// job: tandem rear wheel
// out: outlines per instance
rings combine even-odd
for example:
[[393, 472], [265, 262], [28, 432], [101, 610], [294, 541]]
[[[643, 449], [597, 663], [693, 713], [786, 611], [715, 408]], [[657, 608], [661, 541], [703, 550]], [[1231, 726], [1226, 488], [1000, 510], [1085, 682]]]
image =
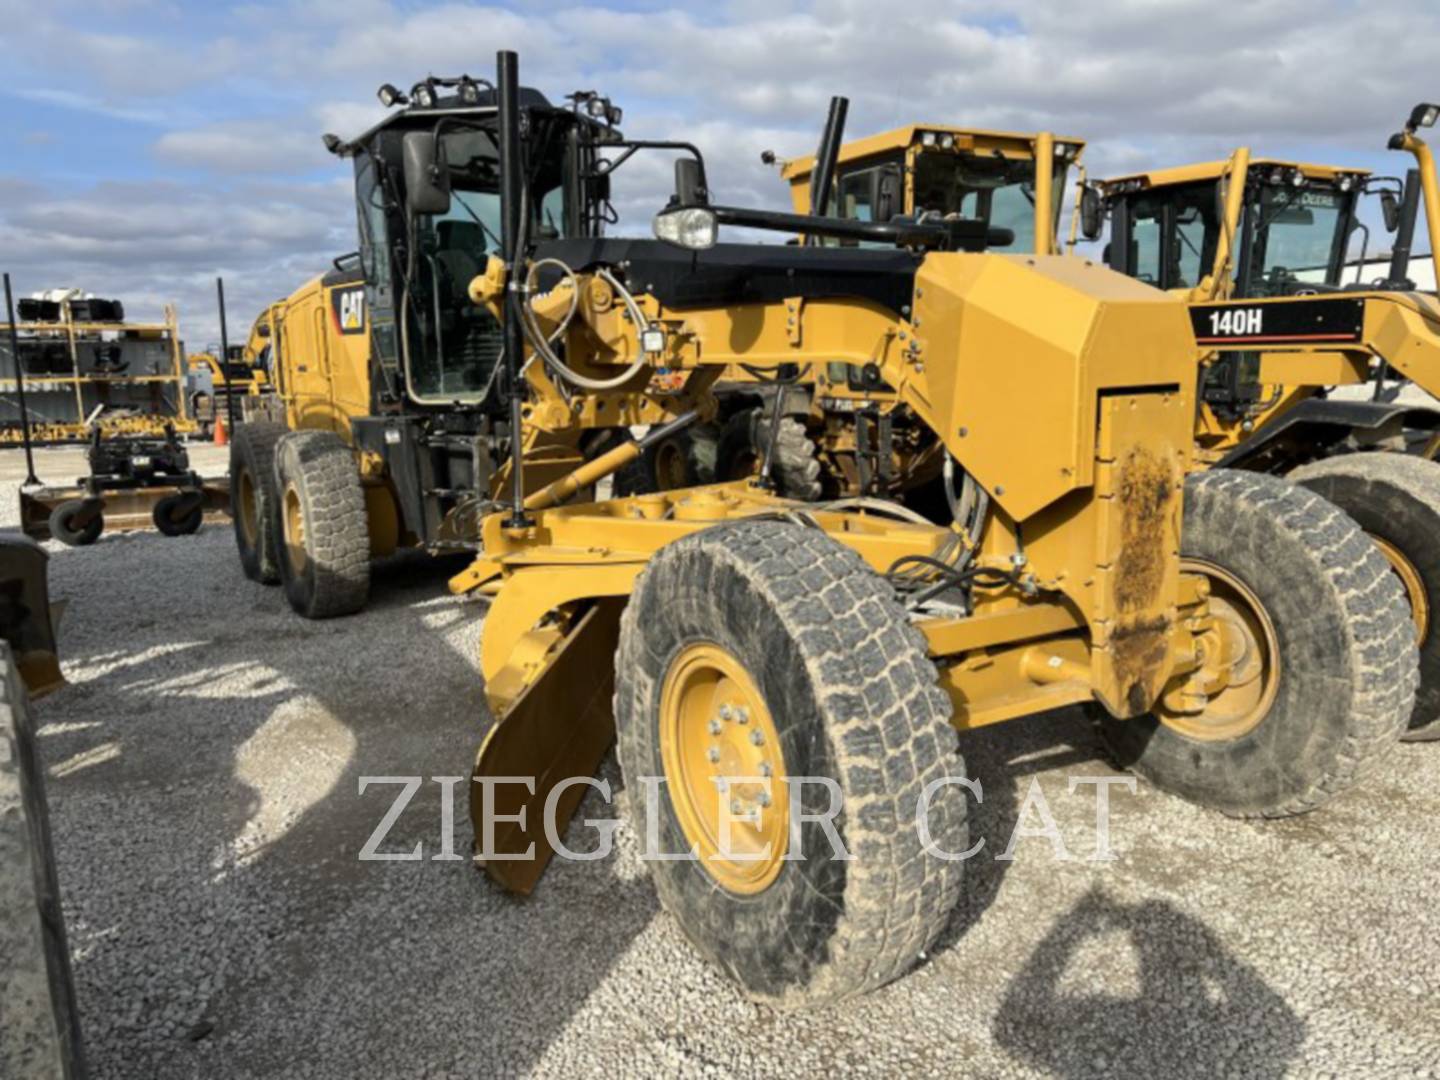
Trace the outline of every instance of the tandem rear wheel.
[[1320, 460], [1293, 471], [1287, 478], [1313, 491], [1343, 509], [1373, 541], [1404, 590], [1419, 650], [1420, 678], [1415, 705], [1403, 738], [1413, 741], [1440, 739], [1440, 576], [1440, 464], [1423, 458], [1394, 452], [1360, 452]]
[[1400, 585], [1375, 546], [1345, 514], [1310, 491], [1269, 476], [1220, 469], [1187, 479], [1181, 557], [1184, 570], [1205, 575], [1209, 588], [1209, 623], [1198, 640], [1207, 665], [1208, 699], [1198, 711], [1183, 710], [1168, 694], [1152, 716], [1120, 721], [1097, 711], [1099, 732], [1120, 762], [1157, 786], [1196, 803], [1239, 817], [1280, 817], [1312, 810], [1356, 782], [1370, 765], [1391, 749], [1411, 716], [1418, 674], [1414, 633]]
[[286, 434], [276, 445], [274, 474], [277, 503], [272, 529], [281, 579], [291, 608], [306, 618], [319, 619], [354, 613], [363, 607], [369, 595], [371, 553], [365, 495], [351, 449], [333, 432], [305, 431]]

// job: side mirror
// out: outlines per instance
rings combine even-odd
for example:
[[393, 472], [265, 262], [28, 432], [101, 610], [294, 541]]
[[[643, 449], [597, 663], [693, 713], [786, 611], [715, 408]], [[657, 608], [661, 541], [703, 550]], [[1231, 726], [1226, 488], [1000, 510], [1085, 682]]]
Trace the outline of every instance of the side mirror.
[[403, 138], [403, 160], [407, 210], [412, 214], [444, 214], [449, 210], [451, 201], [449, 175], [438, 155], [438, 144], [435, 134], [427, 132], [408, 132]]
[[900, 211], [901, 197], [901, 173], [895, 165], [879, 167], [871, 174], [870, 193], [871, 221], [879, 223], [886, 223], [893, 219]]
[[693, 158], [682, 157], [675, 160], [675, 205], [682, 207], [694, 207], [708, 205], [709, 199], [699, 161]]
[[1097, 241], [1102, 233], [1104, 216], [1103, 204], [1098, 189], [1087, 184], [1081, 190], [1079, 207], [1081, 232], [1086, 241]]
[[1387, 232], [1393, 233], [1398, 230], [1400, 217], [1400, 206], [1399, 201], [1394, 192], [1390, 190], [1380, 192], [1380, 204], [1385, 228]]

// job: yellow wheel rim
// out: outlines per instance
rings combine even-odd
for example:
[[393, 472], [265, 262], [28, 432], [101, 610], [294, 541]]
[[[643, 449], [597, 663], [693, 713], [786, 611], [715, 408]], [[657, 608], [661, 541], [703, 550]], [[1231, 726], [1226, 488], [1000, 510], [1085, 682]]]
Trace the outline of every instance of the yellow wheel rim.
[[304, 572], [308, 561], [305, 545], [305, 526], [302, 506], [299, 494], [292, 483], [286, 486], [283, 497], [283, 528], [286, 556], [292, 572], [298, 576]]
[[[659, 734], [662, 761], [669, 794], [686, 841], [718, 884], [734, 894], [755, 894], [770, 886], [782, 868], [788, 840], [788, 803], [783, 754], [773, 719], [756, 684], [738, 660], [716, 643], [696, 643], [682, 649], [672, 662], [662, 683]], [[728, 818], [728, 850], [721, 847]]]
[[1424, 643], [1428, 634], [1430, 615], [1427, 595], [1421, 575], [1407, 556], [1387, 540], [1373, 534], [1368, 534], [1385, 558], [1404, 589], [1411, 611], [1417, 634], [1417, 642]]
[[259, 514], [256, 496], [256, 489], [252, 475], [248, 469], [242, 469], [239, 478], [239, 510], [241, 530], [247, 545], [253, 549], [256, 545], [258, 530], [258, 518]]
[[1280, 679], [1279, 643], [1271, 618], [1251, 589], [1223, 568], [1202, 560], [1183, 560], [1184, 572], [1204, 574], [1210, 583], [1209, 610], [1212, 625], [1199, 636], [1197, 644], [1203, 652], [1202, 669], [1209, 701], [1200, 713], [1171, 712], [1162, 705], [1157, 713], [1162, 723], [1188, 737], [1203, 741], [1235, 740], [1258, 727], [1274, 704]]

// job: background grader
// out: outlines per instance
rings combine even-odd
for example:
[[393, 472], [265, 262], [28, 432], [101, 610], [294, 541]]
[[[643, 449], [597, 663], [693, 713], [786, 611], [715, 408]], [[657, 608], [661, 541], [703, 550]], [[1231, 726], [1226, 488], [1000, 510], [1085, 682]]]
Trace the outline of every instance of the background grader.
[[[1342, 507], [1374, 539], [1406, 590], [1421, 650], [1421, 682], [1409, 738], [1440, 738], [1440, 467], [1432, 462], [1440, 448], [1440, 408], [1396, 401], [1396, 377], [1440, 395], [1440, 304], [1433, 293], [1416, 292], [1408, 267], [1422, 193], [1433, 247], [1440, 229], [1440, 196], [1433, 159], [1417, 131], [1434, 123], [1440, 107], [1420, 104], [1389, 146], [1415, 154], [1416, 164], [1404, 182], [1370, 177], [1362, 170], [1250, 157], [1248, 148], [1239, 148], [1229, 161], [1173, 168], [1112, 179], [1098, 185], [1111, 224], [1106, 259], [1113, 268], [1190, 299], [1201, 368], [1196, 457], [1205, 464], [1285, 475]], [[1357, 231], [1368, 244], [1368, 229], [1359, 223], [1359, 201], [1366, 190], [1381, 192], [1387, 225], [1394, 233], [1391, 263], [1380, 281], [1363, 281], [1347, 260]], [[1102, 205], [1092, 193], [1084, 229], [1091, 238], [1099, 236]], [[1339, 387], [1374, 388], [1369, 400], [1331, 395]]]
[[[717, 422], [680, 433], [648, 451], [639, 483], [622, 483], [625, 490], [654, 490], [757, 474], [768, 461], [767, 476], [780, 494], [800, 498], [875, 495], [899, 498], [946, 513], [941, 482], [945, 454], [939, 444], [883, 381], [877, 367], [830, 362], [767, 374], [749, 366], [727, 371], [716, 386]], [[1067, 172], [1079, 164], [1084, 143], [1048, 133], [1013, 133], [935, 125], [912, 125], [843, 143], [847, 99], [834, 98], [816, 154], [779, 163], [797, 214], [823, 213], [859, 221], [887, 221], [896, 214], [960, 215], [1011, 231], [1011, 239], [996, 251], [1053, 254]], [[861, 239], [809, 236], [804, 241], [852, 248], [873, 242]]]
[[[969, 842], [955, 733], [1070, 703], [1092, 703], [1103, 736], [1124, 760], [1164, 789], [1235, 815], [1274, 816], [1309, 810], [1353, 782], [1398, 736], [1414, 704], [1415, 648], [1399, 584], [1353, 522], [1313, 493], [1265, 476], [1220, 469], [1189, 477], [1194, 458], [1194, 340], [1186, 304], [1086, 259], [985, 253], [1012, 233], [964, 218], [867, 222], [711, 205], [698, 153], [678, 163], [675, 200], [654, 222], [658, 241], [542, 236], [532, 209], [542, 204], [548, 106], [517, 89], [514, 54], [499, 54], [497, 108], [490, 117], [499, 242], [468, 289], [503, 330], [501, 396], [516, 431], [551, 408], [530, 372], [572, 373], [552, 432], [576, 438], [605, 400], [585, 383], [612, 383], [663, 411], [658, 369], [680, 374], [693, 397], [674, 425], [703, 418], [713, 379], [734, 366], [872, 365], [954, 459], [956, 515], [944, 526], [869, 499], [797, 504], [749, 481], [558, 505], [641, 455], [641, 445], [624, 441], [544, 486], [529, 481], [525, 439], [510, 441], [507, 504], [482, 518], [480, 555], [451, 588], [493, 594], [480, 648], [487, 695], [496, 717], [477, 757], [472, 807], [479, 855], [497, 881], [528, 892], [552, 851], [541, 822], [552, 810], [562, 831], [589, 774], [615, 733], [636, 833], [672, 856], [649, 863], [662, 900], [698, 947], [753, 995], [783, 1002], [836, 999], [878, 986], [907, 970], [942, 929], [959, 895], [963, 851]], [[450, 169], [439, 138], [405, 143], [410, 167], [393, 181], [407, 208], [443, 214]], [[715, 243], [718, 228], [731, 225], [871, 243], [865, 248]], [[579, 157], [601, 149], [593, 128], [572, 126]]]

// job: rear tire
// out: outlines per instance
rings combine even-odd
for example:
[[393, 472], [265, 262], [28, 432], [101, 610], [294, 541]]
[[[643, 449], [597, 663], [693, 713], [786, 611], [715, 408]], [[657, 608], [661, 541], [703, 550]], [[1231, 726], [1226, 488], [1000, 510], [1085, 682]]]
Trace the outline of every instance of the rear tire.
[[232, 518], [240, 563], [247, 578], [263, 584], [277, 584], [280, 580], [279, 557], [275, 539], [278, 502], [275, 474], [275, 455], [278, 442], [288, 433], [284, 425], [258, 421], [241, 424], [231, 437], [230, 474]]
[[714, 482], [717, 434], [712, 425], [698, 425], [682, 431], [645, 450], [638, 458], [617, 473], [615, 483], [616, 496], [644, 494], [690, 487]]
[[362, 609], [368, 597], [370, 574], [370, 547], [365, 497], [352, 451], [332, 432], [307, 431], [288, 434], [277, 444], [275, 470], [278, 503], [274, 533], [282, 581], [291, 607], [305, 618], [320, 619], [349, 614]]
[[88, 499], [73, 499], [62, 503], [53, 510], [49, 518], [48, 524], [52, 537], [69, 546], [87, 546], [95, 543], [103, 531], [104, 521], [102, 512], [97, 508], [92, 508]]
[[[770, 859], [766, 876], [737, 883], [749, 864], [710, 859], [648, 862], [661, 900], [699, 950], [752, 996], [786, 1005], [835, 1001], [879, 987], [909, 970], [943, 929], [958, 899], [963, 864], [926, 853], [916, 823], [917, 806], [928, 784], [964, 774], [947, 700], [923, 642], [884, 582], [853, 553], [816, 532], [776, 522], [751, 522], [705, 530], [663, 548], [646, 567], [624, 612], [616, 664], [618, 751], [637, 835], [658, 837], [661, 852], [687, 852], [697, 834], [695, 810], [710, 787], [674, 764], [684, 739], [716, 740], [717, 775], [731, 777], [756, 766], [747, 747], [775, 748], [775, 776], [832, 778], [841, 807], [833, 825], [852, 861], [835, 860], [824, 828], [809, 819], [800, 825], [800, 859]], [[726, 687], [748, 687], [756, 718], [719, 720], [712, 695], [700, 698], [702, 715], [675, 707], [676, 681], [710, 655], [739, 672]], [[929, 832], [941, 851], [960, 853], [968, 846], [965, 794], [952, 783], [930, 792]], [[780, 782], [763, 814], [784, 813], [775, 852], [791, 851], [787, 786]], [[798, 787], [807, 814], [824, 813], [832, 796], [823, 783]], [[649, 806], [643, 777], [665, 777], [666, 787]], [[739, 783], [726, 789], [752, 808], [765, 805]]]
[[1413, 708], [1418, 669], [1414, 635], [1400, 587], [1374, 545], [1346, 515], [1311, 492], [1270, 476], [1219, 469], [1186, 480], [1182, 559], [1216, 568], [1250, 592], [1271, 626], [1278, 663], [1264, 665], [1274, 680], [1273, 695], [1252, 728], [1230, 735], [1217, 728], [1212, 736], [1187, 733], [1178, 726], [1204, 727], [1205, 717], [1164, 721], [1155, 716], [1123, 721], [1102, 714], [1097, 727], [1119, 761], [1163, 790], [1237, 817], [1282, 817], [1312, 810], [1353, 784], [1394, 746]]
[[1286, 476], [1343, 509], [1376, 543], [1405, 590], [1420, 651], [1420, 682], [1405, 738], [1418, 740], [1440, 738], [1440, 632], [1435, 625], [1440, 618], [1440, 463], [1400, 453], [1362, 452], [1329, 458], [1302, 467]]
[[[772, 461], [772, 477], [777, 493], [785, 497], [811, 501], [819, 499], [822, 493], [821, 468], [814, 445], [800, 419], [784, 415], [780, 422], [778, 441]], [[727, 423], [720, 434], [715, 457], [715, 480], [732, 481], [758, 474], [769, 439], [771, 415], [761, 406], [737, 412]]]

